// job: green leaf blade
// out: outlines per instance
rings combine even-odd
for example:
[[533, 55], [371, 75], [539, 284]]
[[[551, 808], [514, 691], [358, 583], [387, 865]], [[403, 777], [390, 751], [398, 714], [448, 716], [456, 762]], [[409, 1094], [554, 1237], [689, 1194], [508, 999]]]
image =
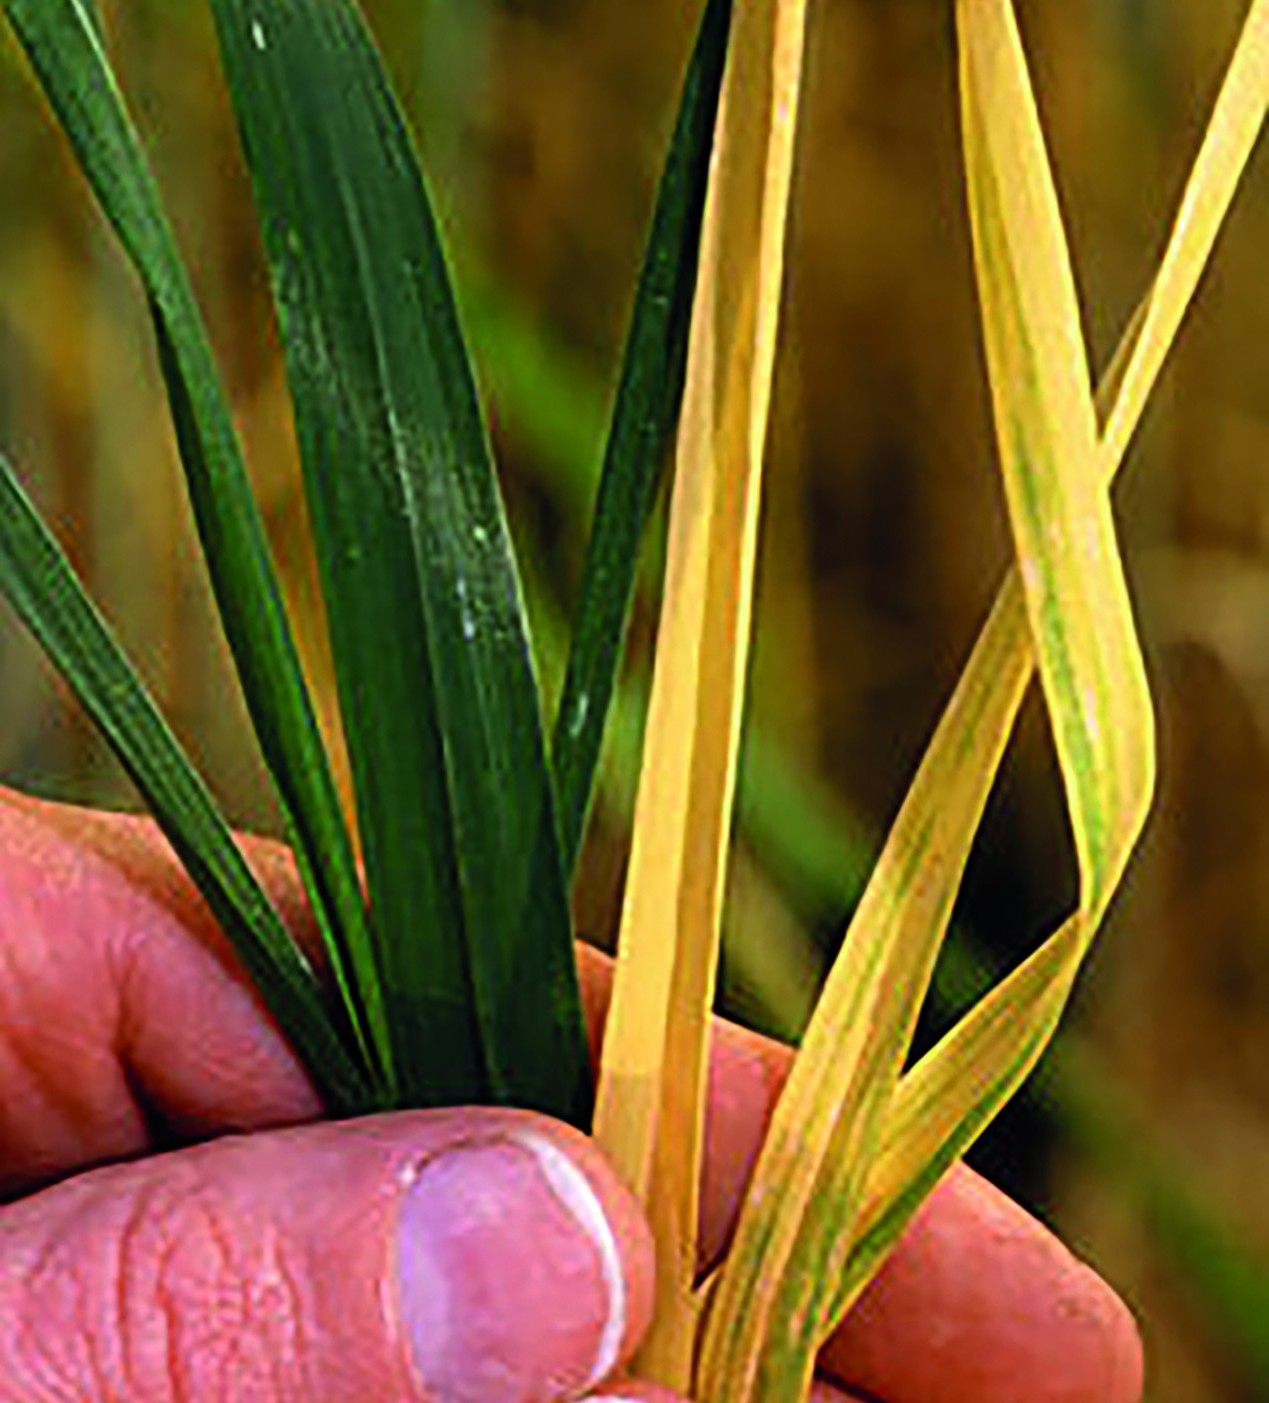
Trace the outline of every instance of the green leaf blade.
[[584, 567], [577, 618], [553, 736], [552, 752], [562, 853], [570, 874], [579, 852], [634, 593], [639, 555], [682, 396], [706, 187], [731, 21], [732, 0], [708, 0], [684, 85], [676, 124], [660, 185], [624, 355]]
[[445, 261], [410, 135], [359, 12], [346, 3], [212, 0], [223, 60], [248, 158], [279, 310], [354, 776], [396, 1055], [406, 1093], [435, 1099], [435, 1065], [459, 1065], [487, 1089], [444, 1088], [445, 1100], [495, 1097], [585, 1122], [589, 1109], [589, 1073], [540, 714], [514, 560]]

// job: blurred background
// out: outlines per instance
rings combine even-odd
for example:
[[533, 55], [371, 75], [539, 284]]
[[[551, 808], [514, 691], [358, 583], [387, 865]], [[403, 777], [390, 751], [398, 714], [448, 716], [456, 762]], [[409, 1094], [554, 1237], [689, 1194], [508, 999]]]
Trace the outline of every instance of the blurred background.
[[[1009, 559], [991, 440], [958, 159], [951, 0], [820, 0], [813, 5], [809, 73], [770, 456], [751, 705], [728, 913], [725, 1005], [758, 1026], [795, 1036], [874, 854]], [[1248, 1403], [1269, 1398], [1269, 493], [1262, 486], [1269, 461], [1269, 167], [1260, 151], [1117, 492], [1119, 518], [1160, 717], [1160, 791], [1147, 837], [1084, 978], [1065, 1031], [1028, 1089], [973, 1153], [973, 1161], [1053, 1225], [1127, 1295], [1144, 1323], [1153, 1403]], [[547, 705], [560, 671], [613, 382], [651, 200], [699, 7], [676, 0], [367, 0], [366, 6], [415, 123], [455, 265], [524, 569]], [[236, 821], [268, 831], [274, 819], [215, 626], [189, 523], [142, 304], [6, 33], [0, 40], [0, 443], [12, 455]], [[1019, 0], [1071, 229], [1094, 363], [1103, 367], [1149, 277], [1247, 0]], [[280, 365], [247, 194], [202, 4], [122, 0], [104, 7], [129, 96], [148, 138], [209, 319], [309, 658], [326, 670]], [[921, 1037], [924, 1044], [1072, 907], [1075, 867], [1044, 714], [1033, 696], [988, 815]], [[0, 622], [0, 777], [46, 795], [126, 807], [132, 795], [7, 613]], [[580, 927], [603, 942], [615, 929], [655, 606], [658, 547], [654, 540], [576, 903]]]

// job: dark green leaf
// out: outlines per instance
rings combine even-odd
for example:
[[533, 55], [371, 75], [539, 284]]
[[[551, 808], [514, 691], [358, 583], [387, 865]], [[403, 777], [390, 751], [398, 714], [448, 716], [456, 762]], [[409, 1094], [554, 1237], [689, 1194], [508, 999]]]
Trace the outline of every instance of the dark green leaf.
[[579, 610], [553, 739], [553, 760], [562, 850], [568, 872], [575, 864], [594, 785], [594, 777], [629, 618], [639, 554], [681, 402], [708, 171], [730, 25], [731, 0], [708, 0], [685, 84], [675, 130], [663, 175], [629, 332], [584, 569]]
[[312, 903], [363, 1054], [377, 1066], [377, 1103], [390, 1099], [391, 1063], [370, 938], [352, 851], [284, 609], [263, 530], [201, 318], [143, 152], [103, 50], [93, 7], [87, 0], [0, 0], [102, 207], [142, 281], [153, 311], [190, 495], [217, 602], [255, 728], [279, 795]]
[[5, 461], [0, 456], [0, 591], [8, 598], [107, 739], [235, 947], [270, 1008], [310, 1070], [329, 1107], [340, 1113], [364, 1107], [371, 1092], [363, 1070], [353, 1061], [316, 978], [253, 875], [208, 792], [167, 726]]
[[356, 788], [361, 827], [403, 1089], [421, 1100], [471, 1098], [466, 1079], [481, 1074], [487, 1095], [584, 1122], [589, 1112], [589, 1070], [540, 715], [515, 565], [442, 249], [409, 133], [357, 8], [343, 0], [210, 0], [252, 176], [278, 307]]

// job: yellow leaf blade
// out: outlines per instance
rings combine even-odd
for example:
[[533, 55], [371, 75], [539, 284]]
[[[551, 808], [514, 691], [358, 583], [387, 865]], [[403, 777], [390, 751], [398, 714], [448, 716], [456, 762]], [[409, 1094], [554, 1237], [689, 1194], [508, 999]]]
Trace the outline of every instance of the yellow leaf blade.
[[834, 1301], [826, 1323], [826, 1334], [836, 1327], [924, 1199], [1033, 1068], [1057, 1026], [1092, 933], [1083, 914], [1077, 911], [1042, 947], [990, 993], [902, 1081], [889, 1113], [860, 1214], [853, 1229], [849, 1260], [836, 1285]]
[[656, 1319], [639, 1361], [642, 1373], [682, 1390], [689, 1382], [696, 1307], [691, 1291], [695, 1264], [708, 1028], [716, 973], [720, 911], [750, 623], [761, 465], [767, 427], [804, 38], [804, 0], [753, 0], [735, 12], [707, 202], [671, 510], [667, 573], [622, 927], [598, 1092], [595, 1136], [650, 1211], [661, 1260]]
[[[1002, 471], [1019, 566], [997, 603], [986, 632], [1001, 631], [1021, 657], [1010, 683], [1023, 688], [1029, 668], [1018, 606], [1025, 614], [1055, 738], [1080, 868], [1079, 908], [1059, 934], [990, 997], [902, 1084], [872, 1176], [863, 1217], [855, 1223], [850, 1261], [824, 1325], [831, 1328], [866, 1277], [886, 1232], [868, 1234], [879, 1212], [904, 1214], [927, 1193], [1007, 1087], [1018, 1084], [1053, 1031], [1067, 992], [1140, 832], [1153, 787], [1153, 717], [1107, 495], [1072, 271], [1040, 121], [1010, 0], [957, 0], [966, 177], [985, 345]], [[966, 672], [980, 671], [981, 645]]]
[[1269, 0], [1253, 0], [1180, 205], [1173, 231], [1153, 287], [1130, 329], [1131, 353], [1126, 358], [1113, 407], [1106, 419], [1101, 448], [1103, 478], [1109, 483], [1122, 460], [1150, 394], [1195, 293], [1264, 123], [1269, 96]]

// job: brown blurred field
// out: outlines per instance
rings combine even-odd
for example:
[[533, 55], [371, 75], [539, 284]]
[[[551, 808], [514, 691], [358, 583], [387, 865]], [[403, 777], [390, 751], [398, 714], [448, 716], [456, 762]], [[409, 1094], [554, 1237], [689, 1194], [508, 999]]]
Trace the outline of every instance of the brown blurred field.
[[[1146, 841], [1084, 981], [1069, 1030], [1030, 1093], [983, 1145], [977, 1160], [1062, 1230], [1135, 1304], [1147, 1335], [1152, 1403], [1240, 1403], [1269, 1397], [1269, 485], [1269, 152], [1260, 150], [1118, 493], [1119, 518], [1161, 720], [1160, 792]], [[822, 0], [813, 10], [810, 76], [771, 455], [752, 704], [753, 730], [780, 764], [738, 846], [727, 979], [733, 1002], [775, 1027], [795, 1026], [871, 845], [892, 813], [1009, 556], [991, 440], [958, 161], [948, 0]], [[550, 678], [576, 579], [600, 439], [652, 192], [698, 7], [656, 0], [632, 7], [567, 0], [368, 0], [367, 7], [412, 110], [458, 269]], [[271, 812], [208, 606], [140, 301], [6, 37], [0, 47], [0, 435], [238, 821], [268, 828]], [[1095, 362], [1103, 366], [1151, 271], [1246, 0], [1025, 0], [1020, 5], [1065, 200]], [[105, 8], [136, 111], [148, 135], [210, 322], [311, 655], [322, 664], [282, 380], [243, 177], [201, 5], [118, 0]], [[1071, 904], [1075, 869], [1041, 708], [1030, 704], [961, 903], [960, 960], [947, 967], [929, 1035], [986, 970], [1015, 961]], [[7, 616], [0, 625], [0, 775], [43, 792], [112, 804], [131, 801], [114, 768]], [[629, 773], [617, 755], [592, 836], [578, 919], [599, 938], [610, 932], [619, 895]], [[635, 625], [636, 655], [645, 659], [655, 611], [645, 599]]]

